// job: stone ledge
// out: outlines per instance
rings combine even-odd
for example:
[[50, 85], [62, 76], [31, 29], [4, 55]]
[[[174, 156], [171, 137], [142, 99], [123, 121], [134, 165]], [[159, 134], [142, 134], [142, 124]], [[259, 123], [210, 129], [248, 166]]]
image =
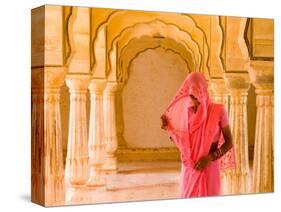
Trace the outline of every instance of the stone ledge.
[[118, 161], [180, 161], [180, 152], [175, 148], [121, 148], [116, 151]]

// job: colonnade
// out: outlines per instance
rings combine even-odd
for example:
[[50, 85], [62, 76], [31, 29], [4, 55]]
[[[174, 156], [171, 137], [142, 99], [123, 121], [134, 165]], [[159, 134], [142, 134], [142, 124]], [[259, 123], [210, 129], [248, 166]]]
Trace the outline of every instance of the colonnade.
[[[32, 114], [33, 123], [37, 125], [32, 136], [33, 140], [39, 140], [44, 137], [45, 142], [34, 147], [32, 153], [35, 159], [33, 167], [35, 170], [32, 178], [34, 183], [42, 183], [39, 172], [44, 167], [37, 164], [44, 159], [46, 194], [50, 198], [56, 201], [64, 200], [65, 182], [67, 186], [104, 186], [106, 182], [106, 173], [116, 173], [118, 167], [116, 153], [118, 147], [115, 98], [119, 87], [117, 83], [91, 79], [89, 75], [82, 75], [70, 74], [65, 77], [65, 81], [69, 89], [70, 105], [67, 158], [65, 172], [63, 165], [60, 108], [60, 87], [63, 81], [58, 82], [51, 84], [43, 91], [36, 87], [32, 90], [32, 99], [33, 103]], [[268, 62], [262, 63], [253, 62], [250, 71], [250, 78], [248, 72], [226, 74], [224, 79], [210, 80], [211, 93], [214, 101], [229, 105], [229, 119], [233, 137], [234, 149], [236, 160], [236, 169], [225, 172], [222, 177], [224, 182], [223, 187], [224, 194], [236, 194], [254, 192], [261, 192], [273, 191], [273, 76], [273, 67]], [[253, 174], [252, 180], [250, 179], [249, 170], [247, 118], [247, 97], [251, 79], [256, 88], [256, 98], [257, 112], [254, 159]], [[90, 120], [89, 129], [87, 129], [86, 104], [86, 96], [89, 91], [91, 97], [90, 106]], [[50, 78], [55, 76], [51, 69], [46, 70]], [[43, 155], [38, 154], [41, 148], [45, 149]], [[267, 75], [266, 79], [261, 77], [265, 70]], [[45, 108], [40, 111], [40, 105]], [[42, 135], [42, 128], [46, 130]]]

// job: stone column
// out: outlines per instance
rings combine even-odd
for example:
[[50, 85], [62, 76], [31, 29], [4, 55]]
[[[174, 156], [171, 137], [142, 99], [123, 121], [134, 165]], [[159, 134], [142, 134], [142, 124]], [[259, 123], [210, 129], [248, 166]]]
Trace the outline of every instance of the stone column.
[[274, 90], [274, 70], [273, 61], [251, 61], [250, 76], [253, 83], [256, 89], [256, 103], [257, 109], [255, 139], [254, 153], [253, 176], [253, 192], [259, 193], [260, 192], [273, 192], [274, 188], [274, 180], [273, 151], [274, 147], [273, 143], [274, 133], [274, 98], [273, 94]]
[[249, 181], [249, 169], [248, 146], [248, 137], [247, 114], [247, 98], [249, 86], [249, 77], [247, 72], [240, 73], [226, 73], [225, 76], [227, 87], [230, 93], [230, 107], [229, 118], [233, 141], [235, 155], [236, 161], [236, 169], [225, 172], [225, 182], [227, 187], [225, 189], [225, 194], [237, 194], [248, 193], [250, 188]]
[[45, 198], [44, 171], [44, 67], [39, 69], [32, 69], [31, 74], [32, 78], [31, 83], [31, 139], [31, 188], [32, 186], [31, 194], [31, 198], [32, 202], [39, 203], [43, 205], [45, 202]]
[[103, 91], [105, 87], [106, 82], [104, 80], [100, 80], [92, 79], [89, 88], [91, 96], [90, 118], [89, 127], [89, 139], [88, 143], [89, 147], [90, 171], [90, 177], [87, 183], [88, 186], [98, 186], [105, 185], [106, 181], [105, 179], [105, 175], [102, 169], [102, 166], [104, 162], [105, 156], [105, 144], [104, 125], [103, 102]]
[[108, 82], [105, 89], [104, 94], [104, 106], [105, 134], [105, 138], [106, 148], [105, 146], [106, 153], [106, 157], [105, 162], [103, 166], [103, 168], [107, 173], [111, 173], [111, 172], [115, 173], [117, 170], [117, 162], [116, 151], [118, 147], [117, 133], [116, 126], [116, 108], [115, 101], [116, 93], [118, 89], [118, 84], [115, 82]]
[[45, 199], [47, 205], [63, 203], [64, 199], [64, 191], [65, 193], [64, 184], [64, 171], [63, 156], [62, 133], [61, 125], [60, 106], [60, 89], [56, 88], [46, 89], [44, 100], [45, 100], [45, 135], [44, 133], [45, 141], [45, 177]]
[[85, 185], [88, 178], [88, 148], [86, 114], [86, 94], [90, 79], [88, 74], [69, 74], [66, 78], [66, 83], [69, 89], [70, 95], [70, 112], [69, 119], [68, 140], [68, 144], [65, 175], [67, 185], [73, 186], [78, 185]]
[[122, 98], [123, 84], [119, 83], [118, 86], [118, 90], [117, 88], [115, 103], [116, 101], [116, 123], [117, 131], [118, 145], [118, 149], [125, 148], [126, 148], [126, 143], [123, 135], [124, 129], [123, 111], [123, 102]]
[[40, 162], [39, 170], [42, 174], [44, 179], [40, 178], [41, 182], [36, 183], [44, 183], [44, 195], [45, 205], [54, 205], [63, 203], [65, 199], [64, 172], [62, 138], [60, 107], [60, 89], [64, 81], [65, 72], [63, 67], [46, 67], [36, 71], [41, 72], [44, 84], [44, 89], [34, 90], [32, 92], [32, 110], [34, 113], [33, 119], [34, 123], [31, 130], [35, 130], [33, 135], [36, 136], [32, 139], [35, 143], [33, 145], [33, 155], [34, 153], [33, 163], [37, 166]]

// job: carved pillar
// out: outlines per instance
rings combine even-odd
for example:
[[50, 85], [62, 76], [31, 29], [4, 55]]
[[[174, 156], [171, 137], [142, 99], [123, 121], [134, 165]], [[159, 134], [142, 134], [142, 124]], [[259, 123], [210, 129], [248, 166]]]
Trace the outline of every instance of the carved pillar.
[[88, 179], [88, 148], [86, 114], [86, 94], [90, 79], [88, 75], [76, 74], [69, 74], [66, 78], [66, 83], [69, 89], [70, 95], [70, 113], [69, 118], [68, 141], [68, 146], [66, 164], [65, 176], [67, 185], [84, 185]]
[[[40, 89], [32, 89], [32, 144], [32, 155], [33, 153], [32, 163], [34, 164], [35, 172], [35, 183], [39, 184], [44, 183], [44, 188], [43, 190], [44, 194], [45, 205], [59, 204], [64, 202], [64, 195], [65, 191], [64, 180], [63, 150], [62, 143], [61, 118], [60, 113], [60, 89], [63, 83], [65, 74], [64, 68], [60, 67], [47, 67], [36, 70], [43, 79], [38, 81], [45, 87]], [[41, 172], [39, 176], [37, 171]], [[34, 79], [35, 81], [39, 79]]]
[[105, 142], [104, 127], [103, 104], [103, 91], [105, 87], [106, 82], [102, 80], [95, 80], [93, 79], [90, 84], [89, 88], [91, 96], [90, 120], [89, 125], [89, 143], [88, 141], [89, 148], [90, 170], [90, 177], [87, 183], [88, 186], [96, 186], [105, 185], [106, 181], [105, 180], [105, 176], [102, 167], [105, 157]]
[[48, 205], [52, 203], [64, 201], [64, 172], [63, 159], [62, 136], [61, 127], [60, 104], [60, 89], [47, 89], [44, 100], [45, 100], [45, 128], [46, 130], [44, 135], [45, 139], [46, 155], [45, 156], [45, 186], [46, 204]]
[[115, 103], [116, 93], [118, 88], [118, 84], [115, 82], [108, 82], [106, 86], [106, 88], [104, 92], [104, 113], [105, 129], [106, 157], [105, 162], [103, 166], [103, 169], [107, 172], [116, 172], [117, 170], [117, 162], [116, 151], [118, 147], [117, 133], [116, 126], [116, 107]]
[[86, 197], [85, 189], [86, 183], [89, 178], [89, 165], [88, 161], [89, 157], [88, 152], [88, 145], [86, 107], [86, 100], [88, 88], [90, 82], [91, 62], [91, 8], [79, 7], [72, 7], [72, 10], [68, 25], [69, 43], [71, 52], [68, 61], [68, 74], [66, 79], [66, 83], [69, 89], [70, 95], [70, 110], [69, 119], [68, 140], [68, 144], [66, 164], [66, 180], [68, 188], [67, 190], [66, 197], [67, 201], [77, 202], [84, 201]]
[[254, 153], [253, 176], [253, 192], [273, 192], [274, 188], [273, 152], [274, 146], [273, 147], [274, 129], [273, 121], [274, 119], [274, 98], [273, 94], [274, 84], [274, 78], [273, 61], [251, 61], [250, 76], [253, 83], [256, 89], [256, 103], [257, 109], [255, 139]]
[[46, 74], [45, 85], [45, 94], [44, 98], [45, 108], [44, 112], [45, 124], [45, 176], [45, 184], [46, 188], [45, 193], [46, 197], [46, 204], [59, 203], [65, 202], [64, 201], [65, 188], [64, 183], [64, 171], [63, 156], [62, 133], [61, 125], [60, 104], [60, 89], [64, 82], [65, 72], [64, 68], [54, 68], [48, 67], [44, 69]]
[[31, 189], [32, 187], [31, 194], [31, 201], [37, 203], [44, 204], [45, 200], [45, 196], [44, 195], [45, 191], [44, 178], [44, 136], [44, 67], [39, 69], [32, 69], [31, 73], [32, 78], [31, 83], [31, 95], [32, 100], [31, 105]]
[[235, 194], [248, 193], [250, 188], [249, 183], [249, 169], [248, 146], [248, 137], [247, 114], [247, 98], [249, 86], [249, 77], [247, 71], [242, 73], [226, 73], [225, 76], [227, 87], [230, 93], [230, 108], [229, 117], [233, 140], [234, 149], [236, 161], [236, 166], [235, 170], [231, 170], [224, 173], [226, 182], [225, 194]]
[[116, 101], [115, 99], [116, 105], [116, 122], [118, 142], [118, 149], [122, 148], [126, 148], [126, 144], [125, 140], [123, 136], [124, 129], [123, 112], [123, 102], [122, 98], [123, 84], [120, 84], [119, 82], [118, 87], [116, 94]]

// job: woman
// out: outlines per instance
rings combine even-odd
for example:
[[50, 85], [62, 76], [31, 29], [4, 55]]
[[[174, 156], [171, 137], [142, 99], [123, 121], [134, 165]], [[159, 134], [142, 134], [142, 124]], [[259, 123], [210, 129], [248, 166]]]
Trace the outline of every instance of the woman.
[[234, 154], [232, 146], [232, 140], [231, 131], [228, 122], [228, 116], [224, 105], [212, 103], [209, 97], [207, 87], [207, 82], [203, 74], [196, 72], [189, 74], [162, 116], [162, 129], [166, 130], [170, 136], [170, 138], [175, 144], [180, 151], [181, 155], [180, 196], [182, 198], [201, 196], [209, 196], [220, 195], [220, 170], [235, 167]]

